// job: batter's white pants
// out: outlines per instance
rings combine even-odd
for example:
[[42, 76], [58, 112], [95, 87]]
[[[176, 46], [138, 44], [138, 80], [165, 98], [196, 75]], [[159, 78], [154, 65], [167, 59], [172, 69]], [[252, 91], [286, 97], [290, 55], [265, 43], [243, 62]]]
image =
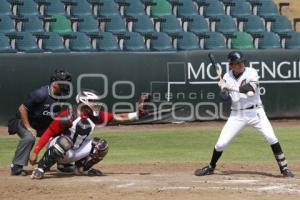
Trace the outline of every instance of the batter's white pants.
[[215, 148], [218, 152], [223, 151], [226, 147], [239, 132], [247, 125], [249, 125], [255, 128], [265, 139], [270, 145], [272, 145], [278, 142], [278, 140], [268, 119], [263, 108], [253, 108], [255, 109], [246, 110], [232, 111], [228, 120], [223, 128], [218, 140], [215, 146]]
[[[86, 138], [79, 148], [75, 149], [71, 149], [67, 151], [64, 157], [57, 162], [62, 163], [71, 163], [79, 160], [83, 158], [88, 156], [90, 153], [92, 146], [92, 140], [88, 138]], [[49, 142], [49, 144], [48, 148], [49, 148], [55, 144], [57, 139], [59, 138], [59, 136], [54, 138]]]

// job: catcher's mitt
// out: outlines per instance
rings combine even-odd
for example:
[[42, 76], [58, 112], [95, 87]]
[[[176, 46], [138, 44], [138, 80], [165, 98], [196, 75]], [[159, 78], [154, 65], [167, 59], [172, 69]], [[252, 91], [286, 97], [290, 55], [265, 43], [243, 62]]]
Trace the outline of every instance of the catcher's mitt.
[[147, 115], [147, 110], [145, 108], [145, 103], [150, 102], [151, 100], [151, 95], [150, 93], [146, 93], [142, 95], [141, 95], [138, 102], [138, 113], [139, 117], [143, 117], [143, 116]]

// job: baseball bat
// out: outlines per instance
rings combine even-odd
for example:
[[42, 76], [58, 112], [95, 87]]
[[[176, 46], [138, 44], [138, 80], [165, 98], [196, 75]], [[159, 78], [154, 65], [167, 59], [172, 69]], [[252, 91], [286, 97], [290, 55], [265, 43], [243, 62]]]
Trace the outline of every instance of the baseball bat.
[[[211, 62], [213, 67], [214, 67], [215, 71], [216, 71], [217, 77], [221, 82], [222, 78], [222, 69], [220, 65], [220, 64], [217, 63], [213, 54], [211, 53], [212, 52], [208, 53], [208, 56]], [[239, 90], [237, 89], [232, 88], [231, 91], [236, 92], [238, 92], [239, 94]]]
[[213, 54], [212, 53], [208, 53], [208, 56], [212, 64], [212, 65], [214, 68], [217, 74], [217, 78], [220, 80], [222, 80], [222, 71], [220, 66], [218, 66], [218, 65]]

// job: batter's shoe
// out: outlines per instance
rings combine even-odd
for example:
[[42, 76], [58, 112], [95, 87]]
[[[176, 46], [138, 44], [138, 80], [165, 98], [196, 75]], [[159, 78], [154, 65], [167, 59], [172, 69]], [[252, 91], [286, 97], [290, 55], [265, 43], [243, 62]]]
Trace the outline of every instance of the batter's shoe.
[[74, 164], [69, 163], [65, 164], [57, 163], [57, 170], [61, 171], [59, 172], [69, 173], [73, 173], [75, 168]]
[[44, 176], [44, 170], [40, 168], [35, 168], [37, 169], [33, 170], [31, 177], [33, 179], [42, 179]]
[[24, 169], [23, 171], [23, 166], [21, 165], [16, 165], [12, 164], [11, 167], [11, 175], [14, 176], [27, 176], [28, 174]]
[[92, 168], [88, 169], [90, 170], [85, 171], [81, 170], [82, 169], [76, 167], [74, 171], [75, 175], [80, 175], [95, 176], [104, 176], [104, 174], [99, 170]]
[[200, 169], [195, 170], [194, 175], [197, 176], [201, 176], [210, 175], [214, 173], [215, 168], [214, 168], [209, 165], [202, 168], [198, 168]]
[[295, 176], [288, 168], [284, 168], [286, 169], [281, 170], [282, 175], [285, 177], [294, 177]]

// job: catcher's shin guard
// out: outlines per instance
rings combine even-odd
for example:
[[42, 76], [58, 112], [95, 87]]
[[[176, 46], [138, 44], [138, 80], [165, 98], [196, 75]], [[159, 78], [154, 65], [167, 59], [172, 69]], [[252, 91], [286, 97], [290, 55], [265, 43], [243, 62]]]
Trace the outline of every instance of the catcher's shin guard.
[[108, 144], [105, 140], [98, 138], [93, 138], [92, 144], [92, 148], [90, 154], [86, 157], [79, 160], [75, 162], [76, 170], [78, 172], [84, 173], [85, 172], [91, 169], [91, 167], [98, 163], [99, 162], [105, 157], [108, 152]]
[[73, 143], [72, 143], [71, 139], [66, 136], [61, 136], [57, 139], [56, 143], [47, 150], [42, 158], [38, 163], [38, 168], [43, 169], [43, 171], [49, 171], [52, 165], [53, 166], [66, 152], [67, 151], [72, 148]]

